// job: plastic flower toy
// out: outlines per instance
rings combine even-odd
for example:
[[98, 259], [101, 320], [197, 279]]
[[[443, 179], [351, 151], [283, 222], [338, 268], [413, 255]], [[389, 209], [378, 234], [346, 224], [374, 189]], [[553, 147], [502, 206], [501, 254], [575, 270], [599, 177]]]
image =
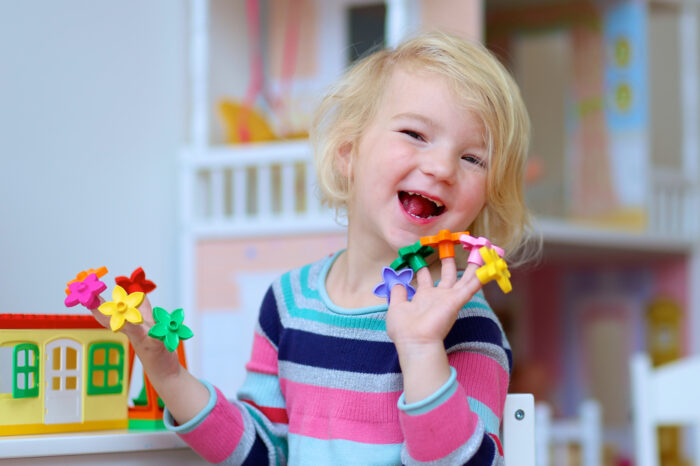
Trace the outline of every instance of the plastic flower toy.
[[506, 261], [499, 257], [498, 252], [494, 249], [483, 247], [479, 249], [479, 251], [485, 263], [486, 264], [475, 271], [476, 275], [482, 284], [485, 284], [493, 280], [496, 280], [499, 286], [504, 293], [508, 293], [513, 289], [509, 279], [511, 275], [507, 267]]
[[120, 286], [115, 286], [112, 295], [113, 301], [104, 303], [97, 308], [103, 315], [111, 316], [110, 321], [110, 328], [115, 332], [121, 329], [126, 322], [140, 325], [143, 321], [142, 315], [137, 308], [143, 301], [145, 296], [144, 292], [136, 292], [129, 294]]
[[419, 241], [412, 245], [401, 248], [398, 252], [399, 256], [396, 260], [394, 260], [390, 266], [393, 270], [398, 270], [407, 267], [411, 267], [415, 273], [421, 268], [427, 266], [425, 258], [435, 251], [429, 246], [422, 246]]
[[439, 231], [437, 235], [432, 236], [420, 237], [420, 245], [436, 246], [438, 249], [440, 259], [442, 259], [455, 256], [454, 247], [455, 244], [460, 242], [460, 237], [465, 234], [469, 234], [469, 232], [463, 232], [451, 233], [449, 230], [445, 229]]
[[95, 270], [91, 268], [90, 269], [79, 272], [73, 280], [69, 281], [66, 285], [65, 291], [67, 295], [70, 294], [70, 286], [72, 283], [84, 281], [87, 276], [93, 273], [97, 275], [97, 278], [101, 278], [108, 273], [108, 269], [103, 266]]
[[100, 281], [95, 273], [91, 273], [85, 277], [80, 281], [75, 281], [69, 284], [69, 294], [65, 299], [64, 303], [67, 307], [71, 307], [75, 306], [79, 303], [91, 310], [97, 308], [99, 305], [99, 294], [106, 289], [106, 285]]
[[154, 290], [157, 286], [151, 281], [146, 279], [144, 270], [140, 267], [136, 268], [128, 279], [126, 276], [120, 276], [115, 278], [115, 282], [129, 293], [139, 292], [148, 293]]
[[392, 288], [397, 284], [405, 287], [407, 291], [407, 299], [409, 300], [415, 295], [415, 288], [410, 283], [413, 277], [413, 270], [409, 268], [403, 269], [401, 271], [397, 272], [390, 267], [384, 267], [382, 273], [384, 281], [376, 286], [373, 291], [376, 296], [387, 298], [387, 303], [390, 303], [390, 296]]
[[479, 251], [482, 247], [493, 248], [501, 258], [504, 254], [504, 249], [492, 244], [486, 237], [480, 237], [476, 238], [467, 234], [460, 236], [460, 241], [465, 250], [470, 248], [470, 254], [467, 262], [479, 265], [484, 265], [484, 262]]
[[194, 335], [190, 328], [183, 324], [184, 318], [184, 313], [183, 309], [175, 309], [172, 313], [168, 313], [165, 309], [156, 306], [153, 310], [153, 314], [156, 324], [149, 330], [148, 335], [156, 339], [163, 341], [167, 350], [172, 352], [178, 347], [180, 340], [185, 340], [190, 338]]

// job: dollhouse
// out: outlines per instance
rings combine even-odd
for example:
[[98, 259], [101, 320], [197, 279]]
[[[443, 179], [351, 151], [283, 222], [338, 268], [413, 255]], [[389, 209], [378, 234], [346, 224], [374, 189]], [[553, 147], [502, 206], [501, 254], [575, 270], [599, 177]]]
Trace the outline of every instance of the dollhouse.
[[128, 424], [127, 413], [128, 384], [126, 375], [128, 368], [127, 358], [128, 342], [125, 336], [105, 329], [90, 315], [0, 314], [0, 435], [16, 435], [114, 429], [126, 428]]
[[[257, 40], [247, 35], [245, 5], [210, 0], [191, 0], [191, 143], [182, 151], [181, 176], [184, 203], [182, 241], [182, 304], [192, 311], [190, 324], [200, 337], [193, 345], [190, 366], [232, 396], [241, 383], [259, 300], [276, 274], [344, 247], [343, 224], [316, 199], [310, 146], [305, 139], [284, 139], [228, 145], [216, 110], [220, 99], [234, 95], [269, 117], [269, 130], [282, 136], [285, 118], [295, 134], [309, 120], [309, 103], [353, 59], [347, 50], [364, 39], [353, 36], [355, 22], [378, 23], [362, 16], [382, 15], [373, 39], [392, 46], [407, 32], [438, 27], [487, 42], [513, 69], [533, 118], [533, 155], [545, 168], [527, 188], [545, 242], [541, 267], [514, 273], [514, 292], [505, 297], [494, 293], [492, 304], [503, 322], [515, 351], [514, 385], [553, 406], [553, 418], [577, 416], [583, 401], [596, 398], [602, 409], [600, 440], [619, 462], [634, 456], [626, 401], [629, 397], [628, 363], [633, 351], [655, 351], [654, 339], [671, 344], [679, 357], [700, 350], [700, 198], [697, 4], [683, 1], [617, 2], [527, 2], [512, 0], [451, 2], [338, 0], [324, 1], [268, 0], [258, 16]], [[659, 300], [670, 300], [678, 311], [673, 328], [658, 323], [671, 321], [654, 310]], [[292, 4], [304, 22], [295, 36], [294, 15], [285, 14]], [[290, 103], [286, 113], [275, 111], [274, 99]], [[576, 70], [592, 74], [594, 85], [589, 85]], [[256, 66], [250, 52], [264, 50]], [[281, 64], [296, 61], [294, 74]]]

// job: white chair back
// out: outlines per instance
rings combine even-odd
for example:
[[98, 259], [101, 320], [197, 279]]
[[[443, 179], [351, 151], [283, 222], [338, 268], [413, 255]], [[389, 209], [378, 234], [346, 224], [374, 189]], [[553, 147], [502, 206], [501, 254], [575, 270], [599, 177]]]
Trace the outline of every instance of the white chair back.
[[503, 438], [504, 460], [506, 466], [535, 466], [535, 409], [534, 398], [532, 394], [507, 394], [503, 417]]
[[663, 425], [689, 425], [695, 427], [694, 432], [695, 437], [692, 442], [697, 463], [700, 458], [700, 356], [688, 357], [653, 369], [648, 354], [635, 354], [631, 360], [632, 410], [634, 430], [636, 465], [641, 466], [657, 466], [659, 462], [657, 427]]

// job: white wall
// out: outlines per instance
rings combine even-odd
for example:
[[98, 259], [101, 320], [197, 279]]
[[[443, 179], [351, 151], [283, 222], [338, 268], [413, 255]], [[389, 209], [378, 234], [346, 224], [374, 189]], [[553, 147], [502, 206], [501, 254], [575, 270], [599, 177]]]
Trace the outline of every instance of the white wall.
[[177, 170], [178, 152], [186, 139], [187, 5], [184, 0], [129, 0], [107, 1], [80, 0], [0, 2], [0, 242], [0, 312], [64, 312], [65, 283], [82, 269], [106, 265], [109, 269], [105, 297], [110, 299], [115, 275], [127, 275], [140, 265], [159, 287], [151, 295], [152, 302], [169, 310], [178, 306], [178, 251], [178, 187]]

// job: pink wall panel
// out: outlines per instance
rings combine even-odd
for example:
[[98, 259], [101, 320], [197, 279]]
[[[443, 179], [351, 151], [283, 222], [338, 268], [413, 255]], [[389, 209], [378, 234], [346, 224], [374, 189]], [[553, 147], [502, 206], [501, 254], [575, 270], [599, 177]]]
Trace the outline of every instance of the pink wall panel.
[[239, 307], [239, 294], [235, 284], [234, 275], [248, 272], [283, 271], [315, 261], [346, 246], [345, 233], [332, 234], [296, 236], [210, 240], [200, 242], [197, 246], [196, 256], [197, 260], [197, 287], [196, 294], [197, 308], [201, 310], [229, 310]]

